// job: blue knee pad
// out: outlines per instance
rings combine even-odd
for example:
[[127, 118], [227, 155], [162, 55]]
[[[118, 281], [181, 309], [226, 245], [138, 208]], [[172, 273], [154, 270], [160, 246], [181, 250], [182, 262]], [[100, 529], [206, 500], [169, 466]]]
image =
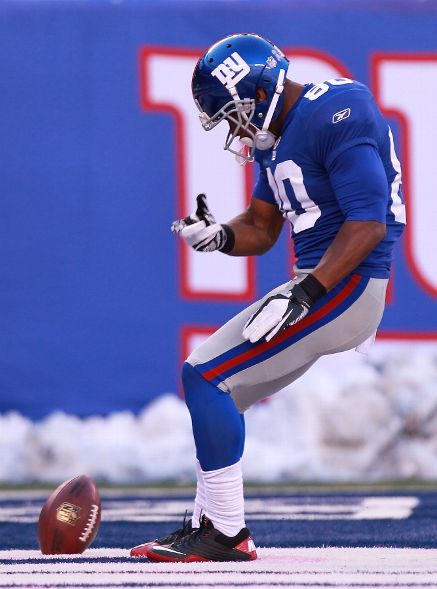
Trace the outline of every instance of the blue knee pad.
[[185, 394], [185, 400], [191, 416], [192, 424], [198, 459], [200, 463], [202, 470], [207, 471], [216, 470], [234, 464], [239, 461], [243, 453], [245, 436], [244, 416], [239, 413], [230, 395], [205, 380], [187, 361], [183, 366], [182, 377]]

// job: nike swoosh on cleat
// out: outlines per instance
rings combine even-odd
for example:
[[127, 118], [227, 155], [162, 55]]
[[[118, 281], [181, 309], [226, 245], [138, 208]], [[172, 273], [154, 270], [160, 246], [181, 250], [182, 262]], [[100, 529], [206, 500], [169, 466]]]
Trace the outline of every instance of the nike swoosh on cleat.
[[158, 546], [160, 547], [155, 547], [155, 551], [160, 554], [163, 550], [164, 551], [171, 554], [181, 556], [186, 556], [186, 554], [180, 552], [173, 549], [162, 546]]

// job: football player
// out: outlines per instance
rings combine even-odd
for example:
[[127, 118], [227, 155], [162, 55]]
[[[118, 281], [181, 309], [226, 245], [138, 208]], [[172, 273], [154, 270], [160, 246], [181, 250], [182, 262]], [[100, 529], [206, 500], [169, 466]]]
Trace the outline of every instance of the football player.
[[225, 147], [241, 161], [257, 161], [259, 171], [249, 208], [225, 224], [217, 223], [203, 194], [198, 196], [196, 213], [173, 224], [173, 231], [198, 252], [220, 251], [231, 256], [262, 255], [277, 242], [284, 220], [290, 224], [296, 259], [295, 276], [234, 317], [196, 349], [185, 362], [182, 376], [186, 401], [191, 417], [197, 453], [197, 489], [193, 519], [172, 535], [132, 549], [131, 554], [157, 561], [240, 561], [256, 559], [256, 549], [245, 524], [241, 462], [245, 435], [243, 413], [253, 404], [287, 386], [309, 369], [320, 356], [352, 349], [371, 341], [381, 320], [394, 245], [404, 229], [405, 211], [401, 190], [401, 168], [395, 152], [392, 133], [367, 87], [347, 78], [331, 79], [322, 83], [301, 85], [287, 78], [289, 61], [272, 42], [254, 34], [236, 34], [216, 42], [199, 60], [193, 73], [192, 92], [205, 131], [225, 121], [230, 125]]

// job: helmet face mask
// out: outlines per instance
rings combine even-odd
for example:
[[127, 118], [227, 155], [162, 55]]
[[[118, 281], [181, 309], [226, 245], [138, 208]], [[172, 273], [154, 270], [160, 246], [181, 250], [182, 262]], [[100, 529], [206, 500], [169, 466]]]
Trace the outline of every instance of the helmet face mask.
[[[282, 109], [283, 99], [282, 93], [285, 76], [288, 66], [288, 60], [278, 48], [269, 41], [255, 34], [239, 34], [227, 37], [216, 43], [200, 58], [193, 73], [192, 88], [193, 96], [200, 113], [200, 118], [203, 128], [208, 131], [225, 119], [229, 121], [230, 128], [224, 148], [239, 156], [245, 161], [252, 161], [255, 148], [267, 149], [273, 145], [275, 138], [268, 130], [269, 125], [276, 119]], [[249, 154], [245, 155], [232, 149], [231, 145], [236, 137], [247, 138], [244, 142], [249, 148]], [[257, 100], [258, 89], [264, 90], [265, 100]]]
[[[206, 112], [201, 110], [199, 103], [195, 101], [200, 111], [199, 118], [203, 128], [207, 131], [211, 130], [224, 120], [228, 121], [230, 128], [225, 141], [224, 149], [237, 156], [238, 160], [242, 163], [253, 161], [253, 157], [255, 148], [255, 137], [256, 129], [252, 122], [253, 117], [255, 113], [255, 102], [254, 99], [230, 100], [218, 111], [210, 118]], [[242, 151], [240, 144], [237, 152], [232, 146], [234, 140], [243, 136], [248, 137], [251, 141], [251, 145], [247, 141], [247, 154]]]

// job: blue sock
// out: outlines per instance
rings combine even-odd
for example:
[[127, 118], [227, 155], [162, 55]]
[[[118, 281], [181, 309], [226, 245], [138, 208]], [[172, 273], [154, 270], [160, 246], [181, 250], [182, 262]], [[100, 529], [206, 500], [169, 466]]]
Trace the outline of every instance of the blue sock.
[[216, 470], [234, 464], [239, 461], [243, 453], [245, 436], [244, 416], [239, 413], [229, 393], [224, 392], [204, 379], [187, 361], [183, 366], [182, 377], [186, 403], [192, 419], [192, 424], [198, 459], [200, 463], [202, 470], [207, 471]]

